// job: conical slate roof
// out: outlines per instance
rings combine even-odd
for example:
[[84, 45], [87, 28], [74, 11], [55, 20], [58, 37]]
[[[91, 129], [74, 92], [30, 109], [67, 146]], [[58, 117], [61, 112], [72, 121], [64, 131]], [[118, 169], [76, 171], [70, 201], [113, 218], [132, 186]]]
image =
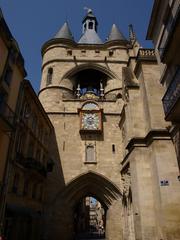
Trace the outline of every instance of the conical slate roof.
[[67, 22], [64, 23], [64, 24], [54, 37], [55, 38], [62, 38], [71, 40], [75, 40], [73, 38], [73, 36], [70, 30], [69, 26]]
[[120, 40], [126, 40], [126, 39], [123, 34], [119, 31], [118, 27], [114, 24], [113, 23], [111, 30], [111, 32], [110, 33], [107, 41]]
[[101, 39], [100, 39], [98, 35], [94, 29], [87, 29], [83, 35], [81, 37], [78, 43], [85, 44], [101, 44], [103, 43]]

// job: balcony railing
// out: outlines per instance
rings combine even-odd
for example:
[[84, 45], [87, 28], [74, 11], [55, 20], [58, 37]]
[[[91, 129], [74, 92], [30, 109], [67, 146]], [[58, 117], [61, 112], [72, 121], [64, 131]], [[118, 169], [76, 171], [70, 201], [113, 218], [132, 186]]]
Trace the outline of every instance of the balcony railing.
[[155, 60], [156, 59], [155, 54], [155, 50], [153, 49], [149, 49], [141, 48], [143, 49], [140, 48], [138, 52], [138, 54], [137, 59], [140, 60], [149, 60], [147, 61], [151, 60]]
[[[179, 67], [176, 72], [176, 73], [167, 90], [162, 100], [163, 101], [163, 105], [166, 118], [167, 116], [180, 98], [180, 67]], [[179, 117], [180, 119], [180, 116]]]
[[2, 101], [1, 103], [0, 101], [0, 116], [4, 121], [6, 123], [6, 127], [14, 128], [13, 127], [14, 121], [14, 115], [15, 117], [14, 113], [11, 109], [6, 102]]
[[155, 56], [155, 50], [153, 49], [139, 49], [139, 54], [138, 52], [139, 57], [150, 57]]
[[22, 166], [27, 169], [31, 169], [34, 170], [43, 176], [46, 177], [47, 173], [47, 168], [39, 161], [33, 158], [29, 157], [28, 158], [23, 156], [22, 154], [18, 153], [16, 157], [16, 162]]
[[31, 169], [33, 169], [37, 171], [44, 176], [46, 175], [46, 169], [44, 165], [39, 161], [33, 158], [26, 158], [26, 168]]

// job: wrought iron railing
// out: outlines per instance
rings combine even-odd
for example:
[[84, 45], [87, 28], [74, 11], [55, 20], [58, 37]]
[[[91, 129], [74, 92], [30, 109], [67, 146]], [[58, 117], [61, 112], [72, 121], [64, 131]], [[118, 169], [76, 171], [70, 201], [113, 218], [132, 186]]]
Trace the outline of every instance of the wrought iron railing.
[[176, 72], [174, 77], [169, 86], [162, 100], [163, 101], [164, 113], [165, 111], [165, 116], [167, 116], [180, 97], [180, 67], [179, 67]]
[[43, 164], [39, 161], [31, 157], [24, 157], [21, 153], [17, 153], [16, 158], [16, 162], [22, 166], [27, 169], [31, 169], [36, 171], [42, 175], [46, 177], [47, 173], [47, 167], [43, 166], [45, 165]]
[[155, 57], [155, 50], [153, 49], [143, 49], [145, 48], [141, 49], [140, 47], [138, 54], [138, 57], [147, 57], [145, 58], [150, 57]]
[[47, 172], [47, 170], [45, 166], [39, 161], [33, 158], [26, 158], [26, 168], [33, 169], [39, 172], [41, 175], [46, 176]]

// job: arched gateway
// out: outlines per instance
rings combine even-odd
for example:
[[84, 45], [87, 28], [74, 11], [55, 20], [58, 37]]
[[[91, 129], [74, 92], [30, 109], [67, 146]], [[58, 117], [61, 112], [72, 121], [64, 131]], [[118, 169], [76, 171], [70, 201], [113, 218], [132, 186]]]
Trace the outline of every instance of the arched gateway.
[[[66, 239], [74, 237], [80, 233], [83, 233], [83, 231], [88, 231], [90, 232], [88, 228], [84, 230], [83, 229], [77, 230], [78, 221], [83, 219], [77, 219], [77, 215], [81, 215], [77, 213], [77, 209], [82, 201], [84, 199], [89, 196], [93, 197], [99, 201], [103, 207], [105, 211], [105, 218], [104, 225], [106, 236], [114, 234], [111, 231], [111, 227], [108, 226], [113, 224], [113, 231], [119, 232], [120, 235], [122, 235], [122, 230], [121, 215], [117, 214], [118, 212], [122, 212], [122, 195], [118, 187], [102, 175], [90, 171], [83, 174], [74, 179], [65, 187], [64, 191], [59, 192], [53, 202], [53, 208], [58, 209], [60, 215], [57, 214], [62, 225], [54, 225], [52, 231], [55, 236], [61, 234], [61, 239]], [[52, 222], [54, 217], [54, 213], [52, 216]], [[84, 217], [84, 223], [85, 225], [85, 215]], [[110, 210], [113, 208], [113, 211]], [[64, 238], [62, 236], [66, 236]]]
[[[159, 82], [159, 71], [153, 50], [140, 48], [131, 27], [131, 37], [128, 41], [114, 24], [107, 41], [103, 43], [97, 33], [97, 20], [90, 9], [83, 20], [83, 35], [77, 44], [74, 40], [66, 22], [55, 37], [44, 44], [42, 48], [43, 59], [41, 88], [39, 97], [54, 127], [54, 134], [50, 148], [54, 164], [53, 172], [48, 175], [47, 183], [46, 206], [44, 210], [45, 224], [43, 231], [43, 238], [54, 240], [74, 240], [83, 229], [87, 230], [86, 223], [89, 216], [85, 210], [89, 205], [85, 204], [87, 199], [96, 199], [98, 203], [92, 206], [101, 206], [104, 212], [102, 219], [104, 223], [106, 239], [110, 240], [161, 239], [179, 239], [180, 234], [179, 230], [180, 212], [179, 208], [180, 202], [178, 175], [178, 170], [174, 148], [164, 120], [161, 98], [163, 90]], [[176, 217], [172, 214], [175, 209], [177, 213]], [[165, 188], [168, 196], [163, 192]]]

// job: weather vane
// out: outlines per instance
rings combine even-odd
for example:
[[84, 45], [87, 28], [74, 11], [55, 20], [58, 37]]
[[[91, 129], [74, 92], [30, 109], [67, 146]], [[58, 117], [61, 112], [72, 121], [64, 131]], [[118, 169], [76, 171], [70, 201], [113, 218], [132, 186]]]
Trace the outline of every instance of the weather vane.
[[87, 7], [84, 7], [84, 10], [88, 11], [86, 12], [88, 13], [92, 13], [92, 9]]

